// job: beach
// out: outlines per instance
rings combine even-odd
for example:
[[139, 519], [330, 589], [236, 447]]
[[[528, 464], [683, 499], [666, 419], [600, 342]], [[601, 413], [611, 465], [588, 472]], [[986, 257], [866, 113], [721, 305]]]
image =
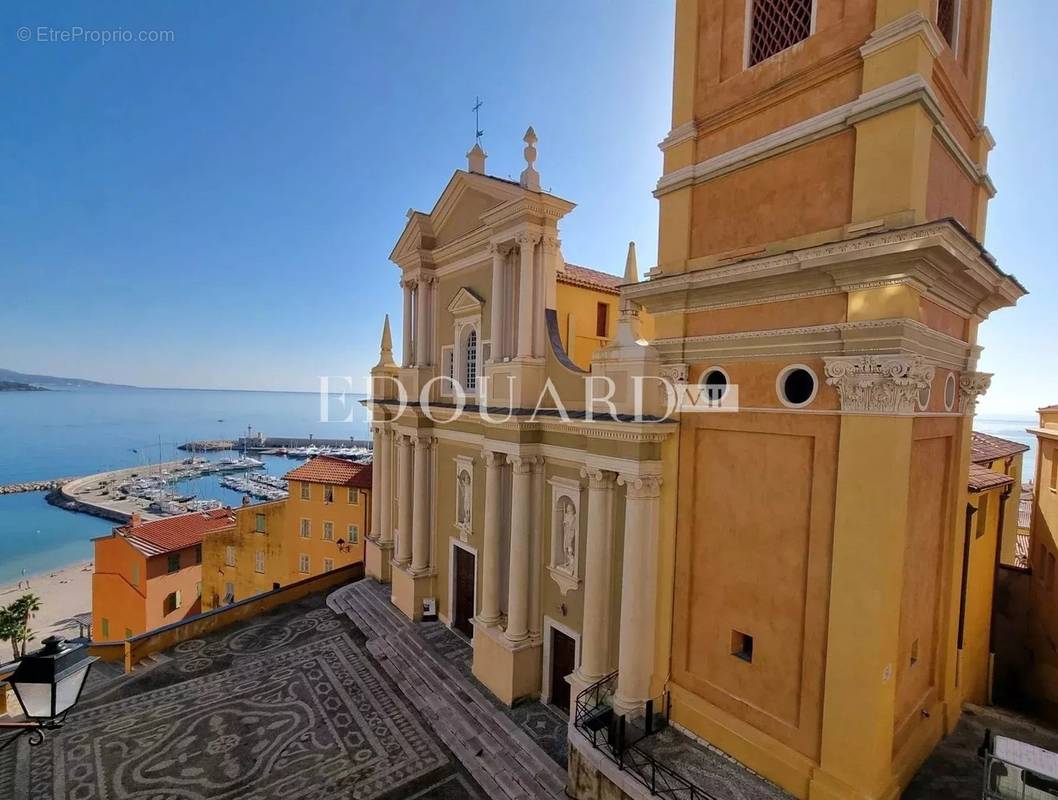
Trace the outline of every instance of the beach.
[[[31, 619], [30, 628], [35, 637], [30, 641], [38, 643], [46, 637], [55, 634], [70, 638], [78, 637], [79, 629], [74, 616], [91, 614], [92, 561], [82, 561], [38, 575], [28, 576], [29, 588], [19, 588], [17, 581], [0, 586], [0, 606], [9, 605], [25, 593], [33, 593], [40, 598], [40, 609]], [[12, 656], [10, 642], [0, 642], [0, 663], [10, 661]]]

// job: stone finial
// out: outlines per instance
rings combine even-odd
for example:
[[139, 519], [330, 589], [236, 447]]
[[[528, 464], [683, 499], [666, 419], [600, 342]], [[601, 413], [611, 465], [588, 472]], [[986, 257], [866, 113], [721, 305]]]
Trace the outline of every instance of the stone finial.
[[393, 358], [392, 347], [392, 340], [389, 316], [386, 313], [385, 317], [380, 346], [380, 358], [376, 367], [385, 367], [396, 366]]
[[624, 284], [639, 283], [635, 243], [635, 241], [629, 242], [624, 275], [623, 280]]
[[522, 187], [534, 191], [540, 191], [540, 186], [539, 175], [534, 166], [537, 156], [537, 151], [535, 145], [538, 139], [531, 125], [527, 130], [522, 140], [527, 144], [523, 151], [527, 164], [520, 176], [520, 183]]
[[471, 149], [466, 155], [468, 162], [468, 171], [477, 174], [485, 174], [485, 163], [487, 155], [478, 142]]

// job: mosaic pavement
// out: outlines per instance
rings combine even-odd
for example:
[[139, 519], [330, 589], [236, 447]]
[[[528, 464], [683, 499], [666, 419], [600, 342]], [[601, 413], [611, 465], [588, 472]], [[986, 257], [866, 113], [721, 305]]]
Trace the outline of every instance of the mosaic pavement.
[[324, 596], [315, 596], [204, 638], [187, 641], [168, 652], [168, 658], [124, 677], [100, 669], [62, 731], [49, 735], [43, 746], [30, 748], [25, 738], [0, 751], [0, 798], [102, 800], [249, 800], [331, 798], [451, 800], [483, 797], [475, 782], [366, 651], [364, 637], [355, 627], [323, 606]]

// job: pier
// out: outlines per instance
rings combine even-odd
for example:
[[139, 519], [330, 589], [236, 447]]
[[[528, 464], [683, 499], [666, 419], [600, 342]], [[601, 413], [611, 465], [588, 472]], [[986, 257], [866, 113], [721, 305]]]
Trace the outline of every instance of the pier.
[[5, 485], [0, 485], [0, 495], [5, 495], [29, 492], [46, 491], [53, 491], [75, 478], [71, 477], [60, 478], [48, 480], [28, 481]]

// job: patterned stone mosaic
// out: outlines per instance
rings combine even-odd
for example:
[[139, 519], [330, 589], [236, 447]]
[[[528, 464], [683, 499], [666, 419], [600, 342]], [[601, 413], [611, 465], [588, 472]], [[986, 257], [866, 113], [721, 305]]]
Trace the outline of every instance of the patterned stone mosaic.
[[[354, 627], [322, 606], [323, 597], [316, 597], [210, 636], [180, 643], [163, 664], [127, 675], [118, 687], [107, 685], [96, 702], [89, 690], [61, 732], [50, 734], [43, 746], [29, 748], [24, 740], [0, 753], [0, 797], [67, 798], [74, 800], [293, 800], [328, 797], [379, 798], [413, 797], [434, 800], [482, 797], [474, 782], [366, 653], [363, 636]], [[28, 765], [28, 786], [14, 786], [17, 752]]]

